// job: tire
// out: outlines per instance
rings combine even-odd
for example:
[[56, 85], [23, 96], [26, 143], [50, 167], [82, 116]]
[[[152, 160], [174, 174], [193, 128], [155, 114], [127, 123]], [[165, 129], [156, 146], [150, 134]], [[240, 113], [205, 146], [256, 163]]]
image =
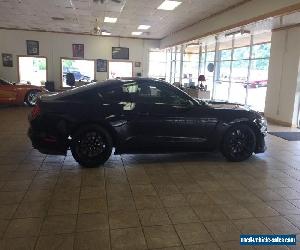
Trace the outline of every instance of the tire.
[[109, 158], [112, 152], [112, 139], [108, 132], [100, 126], [96, 125], [88, 125], [81, 128], [77, 131], [75, 133], [72, 137], [71, 146], [71, 151], [74, 158], [79, 164], [85, 167], [97, 167], [105, 163]]
[[36, 105], [37, 97], [37, 96], [40, 91], [36, 90], [30, 90], [26, 95], [24, 100], [27, 105], [31, 107], [35, 106]]
[[240, 125], [236, 125], [232, 127], [227, 131], [226, 132], [223, 138], [221, 149], [222, 154], [230, 161], [234, 162], [238, 162], [243, 161], [251, 157], [255, 149], [256, 143], [256, 137], [254, 132], [249, 126], [242, 124]]

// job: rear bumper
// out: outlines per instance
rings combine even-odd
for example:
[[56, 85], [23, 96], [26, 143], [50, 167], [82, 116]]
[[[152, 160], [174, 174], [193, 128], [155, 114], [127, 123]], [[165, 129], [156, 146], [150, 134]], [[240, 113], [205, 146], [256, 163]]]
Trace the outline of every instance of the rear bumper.
[[32, 143], [33, 148], [37, 149], [40, 152], [44, 154], [59, 155], [66, 155], [67, 153], [68, 145], [67, 141], [63, 140], [60, 138], [55, 136], [49, 135], [48, 135], [44, 132], [39, 132], [35, 131], [30, 127], [27, 134], [30, 139]]

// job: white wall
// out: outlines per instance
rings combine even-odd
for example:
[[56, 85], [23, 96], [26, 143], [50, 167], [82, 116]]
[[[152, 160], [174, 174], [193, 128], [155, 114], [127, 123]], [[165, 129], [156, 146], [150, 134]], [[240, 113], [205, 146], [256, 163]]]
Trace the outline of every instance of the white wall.
[[[61, 57], [72, 58], [72, 43], [82, 43], [85, 47], [84, 55], [86, 59], [104, 59], [111, 60], [112, 47], [128, 47], [130, 51], [130, 57], [129, 61], [137, 61], [142, 63], [142, 68], [134, 68], [134, 77], [139, 71], [144, 76], [148, 76], [149, 60], [149, 48], [159, 48], [159, 41], [157, 40], [136, 39], [111, 37], [103, 37], [84, 35], [77, 35], [43, 32], [8, 30], [0, 30], [0, 53], [12, 53], [14, 57], [14, 68], [3, 67], [2, 62], [0, 64], [0, 76], [12, 81], [18, 81], [17, 56], [26, 55], [26, 40], [35, 40], [39, 41], [40, 51], [40, 56], [43, 56], [47, 57], [48, 72], [47, 73], [47, 80], [55, 81], [56, 88], [60, 88], [61, 84], [61, 65], [60, 61]], [[104, 80], [108, 77], [108, 73], [96, 73], [96, 80]]]
[[269, 118], [286, 123], [294, 125], [297, 125], [298, 110], [300, 91], [300, 82], [299, 78], [300, 74], [299, 64], [300, 56], [300, 27], [294, 27], [296, 28], [287, 29], [273, 32], [269, 71], [269, 78], [266, 100], [265, 115]]

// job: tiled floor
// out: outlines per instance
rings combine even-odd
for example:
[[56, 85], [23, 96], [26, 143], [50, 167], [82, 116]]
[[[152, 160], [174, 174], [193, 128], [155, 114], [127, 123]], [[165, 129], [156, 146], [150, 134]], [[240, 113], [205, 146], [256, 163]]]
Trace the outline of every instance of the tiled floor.
[[[195, 250], [200, 249], [253, 249], [249, 247], [243, 248], [239, 247], [239, 234], [244, 233], [265, 233], [300, 234], [300, 142], [288, 142], [273, 136], [267, 138], [268, 150], [265, 154], [254, 156], [251, 160], [241, 163], [229, 163], [217, 154], [142, 155], [113, 156], [103, 168], [84, 169], [77, 165], [70, 155], [66, 157], [45, 156], [32, 149], [26, 134], [28, 108], [20, 107], [0, 108], [0, 249], [126, 249], [130, 250], [143, 249]], [[286, 246], [277, 249], [288, 249]], [[277, 130], [281, 128], [272, 127]]]

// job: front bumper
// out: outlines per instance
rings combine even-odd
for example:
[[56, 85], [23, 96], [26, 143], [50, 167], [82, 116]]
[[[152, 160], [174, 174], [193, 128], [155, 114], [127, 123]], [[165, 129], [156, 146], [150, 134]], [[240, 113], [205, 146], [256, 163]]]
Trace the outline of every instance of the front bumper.
[[256, 139], [256, 145], [255, 152], [256, 154], [260, 153], [264, 153], [267, 149], [265, 141], [265, 134], [262, 133], [258, 135]]
[[37, 149], [40, 152], [44, 154], [59, 155], [67, 155], [68, 145], [67, 141], [63, 140], [57, 136], [55, 136], [47, 135], [45, 132], [41, 132], [35, 131], [31, 126], [28, 131], [28, 136], [30, 139], [32, 143], [33, 148]]

